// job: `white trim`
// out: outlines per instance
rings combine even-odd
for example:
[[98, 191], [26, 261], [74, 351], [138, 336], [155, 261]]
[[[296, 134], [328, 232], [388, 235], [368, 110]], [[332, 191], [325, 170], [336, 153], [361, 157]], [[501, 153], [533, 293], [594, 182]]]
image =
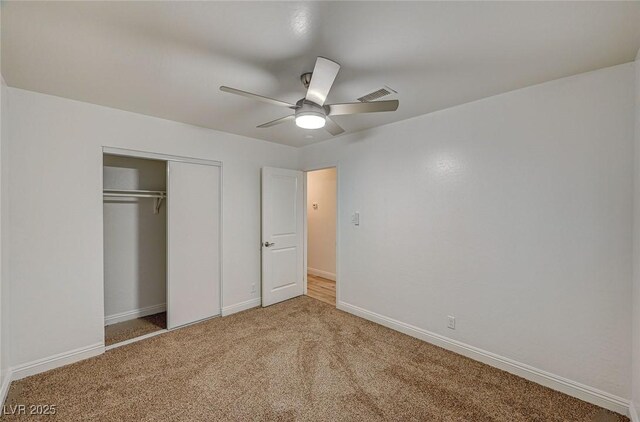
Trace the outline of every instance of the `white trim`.
[[146, 307], [123, 312], [105, 317], [104, 322], [105, 326], [138, 318], [159, 313], [166, 311], [166, 303], [163, 303]]
[[[220, 311], [219, 315], [223, 317], [223, 310], [222, 312], [224, 293], [224, 284], [223, 280], [224, 276], [224, 272], [223, 268], [224, 264], [224, 259], [223, 255], [224, 247], [224, 217], [223, 213], [224, 207], [224, 190], [223, 169], [222, 162], [220, 162], [219, 197], [219, 216], [218, 220], [219, 226], [218, 252], [219, 276], [219, 288], [218, 290], [219, 294], [218, 303]], [[167, 243], [168, 245], [168, 238]], [[167, 290], [168, 292], [168, 285]]]
[[631, 420], [631, 422], [640, 422], [640, 418], [637, 412], [633, 402], [631, 402], [629, 406], [629, 416]]
[[129, 157], [151, 159], [163, 161], [173, 161], [197, 164], [222, 167], [222, 163], [219, 161], [196, 158], [164, 154], [144, 151], [132, 150], [113, 147], [103, 146], [103, 153], [105, 154]]
[[341, 269], [341, 229], [341, 196], [341, 167], [338, 161], [335, 166], [336, 170], [336, 303], [341, 300], [341, 282], [342, 278]]
[[249, 300], [232, 305], [228, 306], [222, 308], [222, 317], [227, 316], [239, 312], [253, 308], [261, 306], [261, 298], [255, 298]]
[[102, 354], [105, 351], [104, 342], [99, 343], [65, 352], [16, 366], [11, 369], [12, 373], [12, 381], [20, 379], [79, 361]]
[[307, 268], [307, 273], [316, 276], [328, 279], [334, 281], [336, 281], [336, 274], [321, 270], [308, 267]]
[[1, 386], [0, 387], [0, 407], [4, 405], [10, 386], [13, 379], [13, 374], [11, 370], [12, 369], [8, 369], [5, 374], [5, 376]]
[[163, 329], [154, 332], [143, 335], [130, 339], [110, 345], [105, 347], [105, 351], [106, 351], [133, 343], [162, 334], [169, 332], [167, 329]]
[[337, 307], [339, 309], [435, 345], [508, 372], [566, 394], [627, 416], [631, 408], [629, 400], [614, 395], [597, 389], [513, 360], [411, 325], [396, 320], [339, 300]]
[[[303, 213], [303, 268], [308, 268], [308, 210], [307, 206], [308, 184], [308, 171], [303, 171], [303, 204], [304, 208]], [[303, 295], [308, 295], [308, 273], [306, 270], [303, 275]]]

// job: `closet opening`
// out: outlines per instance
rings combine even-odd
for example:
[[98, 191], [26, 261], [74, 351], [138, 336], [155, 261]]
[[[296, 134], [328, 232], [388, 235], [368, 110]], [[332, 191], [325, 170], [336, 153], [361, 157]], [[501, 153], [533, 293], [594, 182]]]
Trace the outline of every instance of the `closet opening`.
[[336, 307], [336, 245], [337, 223], [337, 169], [334, 167], [306, 172], [306, 203], [307, 223], [306, 268], [307, 274], [306, 295]]
[[104, 305], [105, 343], [106, 347], [156, 333], [167, 329], [167, 161], [103, 154], [103, 213], [104, 235]]

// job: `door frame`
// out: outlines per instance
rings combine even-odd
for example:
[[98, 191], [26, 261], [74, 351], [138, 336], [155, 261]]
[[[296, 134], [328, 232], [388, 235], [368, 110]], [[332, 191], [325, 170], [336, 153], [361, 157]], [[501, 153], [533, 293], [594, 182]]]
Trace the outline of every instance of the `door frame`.
[[334, 168], [336, 169], [336, 243], [335, 247], [336, 269], [335, 279], [336, 285], [336, 309], [340, 309], [341, 298], [340, 291], [340, 282], [341, 278], [340, 263], [340, 226], [341, 222], [340, 213], [340, 166], [337, 162], [336, 164], [316, 167], [311, 167], [303, 169], [303, 205], [304, 209], [303, 216], [303, 263], [304, 267], [303, 286], [303, 294], [307, 296], [308, 273], [307, 275], [308, 257], [308, 223], [307, 218], [308, 214], [307, 203], [307, 176], [308, 172]]
[[[220, 204], [219, 221], [220, 232], [219, 243], [219, 277], [220, 283], [219, 290], [220, 314], [213, 317], [222, 316], [224, 283], [223, 274], [223, 240], [224, 236], [223, 213], [224, 208], [223, 201], [223, 191], [224, 187], [223, 170], [223, 163], [219, 161], [145, 151], [106, 146], [102, 146], [100, 158], [100, 184], [101, 188], [99, 194], [100, 205], [103, 203], [103, 199], [104, 179], [103, 181], [104, 157], [105, 154], [125, 157], [147, 159], [166, 162], [166, 168], [167, 186], [169, 177], [169, 169], [168, 162], [172, 161], [195, 164], [215, 166], [220, 168], [219, 204]], [[101, 205], [101, 237], [102, 257], [104, 261], [104, 207]], [[101, 318], [104, 322], [104, 286], [105, 282], [104, 273], [104, 263], [103, 261], [102, 282], [102, 299]], [[165, 282], [167, 294], [169, 290], [168, 261], [167, 262], [167, 276]], [[166, 246], [168, 255], [169, 240], [169, 233], [167, 229], [167, 242]], [[102, 340], [104, 346], [104, 339], [105, 335], [103, 322], [103, 327]], [[172, 330], [166, 329], [157, 332], [158, 334]], [[174, 328], [178, 329], [193, 324], [193, 323]], [[168, 299], [167, 297], [167, 316], [170, 311], [168, 307]], [[139, 340], [133, 339], [125, 343]], [[201, 322], [196, 320], [194, 323]], [[146, 336], [144, 336], [138, 339], [142, 339]], [[111, 348], [117, 345], [109, 346]]]

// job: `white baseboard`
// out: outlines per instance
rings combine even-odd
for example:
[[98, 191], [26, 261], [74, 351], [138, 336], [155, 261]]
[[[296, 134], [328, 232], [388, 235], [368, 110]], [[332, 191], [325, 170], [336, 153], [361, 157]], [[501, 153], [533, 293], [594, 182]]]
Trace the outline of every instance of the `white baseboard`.
[[252, 308], [257, 307], [261, 305], [261, 298], [255, 298], [222, 308], [222, 316], [226, 316]]
[[92, 345], [80, 348], [30, 362], [16, 366], [11, 369], [12, 375], [12, 381], [20, 379], [79, 361], [102, 354], [105, 350], [104, 343], [97, 343]]
[[139, 318], [150, 315], [166, 311], [166, 304], [164, 303], [162, 304], [154, 305], [147, 307], [133, 310], [111, 315], [105, 317], [105, 326], [133, 319]]
[[328, 279], [334, 281], [336, 281], [336, 274], [322, 270], [312, 268], [308, 267], [307, 269], [307, 273], [316, 276]]
[[631, 402], [629, 408], [629, 416], [631, 420], [631, 422], [640, 422], [640, 418], [635, 407], [633, 402]]
[[521, 377], [582, 400], [628, 416], [630, 411], [630, 401], [597, 389], [510, 359], [414, 326], [341, 301], [336, 305], [339, 309], [427, 342], [511, 373]]
[[9, 368], [4, 375], [4, 379], [2, 381], [0, 388], [0, 407], [1, 409], [3, 405], [4, 406], [11, 383], [13, 379], [13, 375], [11, 370]]

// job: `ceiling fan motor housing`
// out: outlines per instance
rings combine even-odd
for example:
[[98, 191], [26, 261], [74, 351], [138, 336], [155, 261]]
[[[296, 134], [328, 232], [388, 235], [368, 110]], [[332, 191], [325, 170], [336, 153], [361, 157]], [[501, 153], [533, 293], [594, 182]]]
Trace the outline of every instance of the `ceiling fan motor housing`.
[[295, 116], [302, 115], [317, 115], [322, 117], [326, 117], [326, 110], [325, 108], [305, 99], [301, 99], [296, 103]]
[[296, 124], [301, 127], [311, 129], [319, 128], [324, 126], [326, 119], [326, 112], [325, 108], [319, 105], [305, 99], [301, 99], [296, 104], [295, 114]]

